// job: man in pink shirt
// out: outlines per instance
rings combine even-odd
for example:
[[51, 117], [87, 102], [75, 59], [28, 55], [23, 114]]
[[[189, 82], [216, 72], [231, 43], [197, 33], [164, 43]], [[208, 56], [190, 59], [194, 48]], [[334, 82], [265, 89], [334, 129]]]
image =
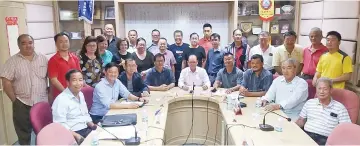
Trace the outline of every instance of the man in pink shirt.
[[315, 27], [311, 29], [309, 36], [309, 38], [312, 44], [311, 45], [311, 46], [305, 48], [303, 54], [303, 64], [304, 64], [301, 77], [306, 80], [307, 79], [313, 79], [314, 76], [316, 72], [316, 67], [319, 61], [321, 55], [328, 51], [328, 50], [321, 42], [322, 38], [323, 38], [322, 34], [322, 30], [319, 28]]
[[212, 25], [208, 23], [207, 23], [203, 25], [203, 32], [204, 36], [203, 38], [199, 40], [199, 45], [203, 47], [205, 50], [206, 56], [207, 54], [209, 49], [212, 48], [212, 44], [210, 38], [210, 37], [212, 34]]

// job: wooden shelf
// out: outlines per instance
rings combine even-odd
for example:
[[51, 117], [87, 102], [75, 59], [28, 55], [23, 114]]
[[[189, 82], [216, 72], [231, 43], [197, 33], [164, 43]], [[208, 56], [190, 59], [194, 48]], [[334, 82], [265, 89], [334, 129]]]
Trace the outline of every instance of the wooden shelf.
[[238, 15], [238, 17], [247, 17], [260, 16], [257, 14], [254, 14], [250, 15]]

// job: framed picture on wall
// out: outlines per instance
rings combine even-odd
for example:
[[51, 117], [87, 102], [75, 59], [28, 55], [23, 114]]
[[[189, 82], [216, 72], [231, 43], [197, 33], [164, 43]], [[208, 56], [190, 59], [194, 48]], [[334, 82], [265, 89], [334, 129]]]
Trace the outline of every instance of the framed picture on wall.
[[100, 28], [94, 28], [92, 31], [92, 35], [96, 37], [100, 35], [102, 35], [102, 29]]
[[111, 7], [105, 7], [105, 19], [115, 19], [115, 10], [113, 6], [109, 6]]

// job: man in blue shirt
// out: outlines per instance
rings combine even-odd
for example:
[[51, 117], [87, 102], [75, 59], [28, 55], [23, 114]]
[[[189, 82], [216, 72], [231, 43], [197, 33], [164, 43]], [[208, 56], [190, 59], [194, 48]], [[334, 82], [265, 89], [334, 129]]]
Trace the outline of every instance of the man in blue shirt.
[[107, 50], [109, 50], [112, 54], [116, 54], [118, 51], [117, 47], [116, 46], [118, 40], [119, 40], [115, 35], [115, 33], [114, 28], [112, 24], [106, 24], [104, 28], [104, 34], [107, 39], [108, 43], [108, 47]]
[[115, 102], [119, 99], [118, 98], [119, 95], [124, 98], [128, 100], [144, 102], [145, 102], [149, 101], [145, 98], [146, 97], [142, 98], [135, 96], [129, 92], [123, 84], [117, 78], [119, 74], [119, 68], [117, 64], [112, 62], [112, 63], [107, 64], [105, 67], [105, 78], [101, 78], [103, 79], [95, 86], [93, 97], [93, 103], [90, 112], [89, 112], [92, 119], [94, 123], [98, 123], [107, 113], [110, 109], [136, 108], [140, 107], [139, 106], [139, 105], [134, 103], [132, 104], [123, 104], [119, 102]]
[[259, 97], [264, 96], [270, 87], [272, 83], [273, 79], [273, 76], [271, 72], [263, 68], [263, 61], [264, 61], [262, 56], [258, 54], [256, 54], [251, 57], [251, 69], [249, 69], [244, 72], [243, 79], [240, 89], [240, 94], [244, 96], [251, 97]]
[[126, 60], [125, 61], [125, 71], [121, 73], [121, 74], [118, 79], [121, 81], [123, 85], [127, 87], [128, 91], [134, 95], [140, 97], [144, 97], [149, 96], [149, 89], [147, 85], [144, 82], [140, 73], [136, 72], [137, 68], [137, 66], [134, 59], [128, 59]]
[[214, 84], [218, 71], [222, 68], [223, 68], [224, 63], [223, 60], [224, 53], [222, 49], [220, 47], [220, 35], [216, 33], [213, 33], [211, 36], [211, 40], [213, 48], [212, 48], [209, 50], [206, 59], [207, 57], [205, 68], [208, 74], [211, 84], [212, 85]]
[[175, 32], [174, 30], [174, 35], [175, 43], [171, 45], [170, 45], [168, 49], [172, 52], [176, 60], [175, 69], [175, 81], [176, 79], [175, 85], [177, 86], [180, 75], [182, 68], [182, 55], [185, 48], [189, 47], [189, 44], [185, 43], [183, 43], [183, 32], [180, 30], [176, 30]]
[[151, 68], [146, 77], [145, 84], [147, 84], [150, 90], [157, 91], [166, 91], [174, 87], [175, 85], [175, 79], [173, 75], [173, 72], [169, 69], [164, 67], [165, 58], [163, 54], [162, 54], [159, 53], [155, 55], [154, 60], [155, 67]]

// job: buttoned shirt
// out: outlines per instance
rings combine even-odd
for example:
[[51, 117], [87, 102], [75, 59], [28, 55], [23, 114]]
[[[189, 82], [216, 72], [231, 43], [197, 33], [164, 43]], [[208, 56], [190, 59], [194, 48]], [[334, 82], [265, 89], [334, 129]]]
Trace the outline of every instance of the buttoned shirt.
[[242, 83], [241, 85], [246, 88], [247, 88], [249, 92], [257, 92], [268, 91], [271, 85], [273, 80], [273, 76], [272, 73], [265, 69], [262, 69], [262, 70], [258, 77], [255, 72], [251, 69], [248, 69], [248, 70], [244, 72], [243, 77]]
[[93, 94], [93, 103], [90, 112], [91, 115], [104, 116], [110, 109], [110, 105], [118, 100], [119, 95], [124, 98], [126, 99], [129, 97], [130, 93], [127, 89], [120, 81], [121, 80], [116, 79], [113, 85], [110, 84], [106, 78], [102, 78], [100, 82], [95, 86]]
[[238, 68], [234, 66], [232, 72], [230, 73], [227, 72], [226, 68], [220, 69], [216, 77], [216, 81], [218, 81], [222, 84], [219, 85], [223, 88], [232, 88], [238, 85], [240, 85], [243, 79], [243, 72]]
[[295, 46], [292, 52], [288, 52], [285, 47], [286, 46], [282, 45], [278, 47], [273, 57], [272, 65], [275, 66], [281, 66], [281, 63], [289, 58], [292, 58], [296, 60], [300, 63], [303, 63], [303, 50], [300, 45], [295, 45]]
[[224, 51], [222, 49], [218, 48], [219, 49], [210, 49], [207, 55], [207, 58], [205, 67], [209, 75], [214, 74], [214, 76], [216, 75], [221, 68], [223, 68], [224, 64], [223, 58], [224, 54]]
[[205, 85], [208, 87], [210, 87], [210, 83], [211, 84], [208, 76], [205, 70], [205, 69], [202, 68], [197, 66], [194, 72], [191, 71], [189, 66], [181, 71], [179, 79], [178, 84], [179, 87], [186, 86], [192, 87], [192, 85], [198, 86], [202, 86]]
[[272, 103], [273, 101], [277, 104], [280, 104], [283, 109], [282, 109], [285, 114], [294, 121], [296, 121], [302, 109], [302, 108], [308, 97], [308, 86], [307, 82], [303, 79], [296, 76], [294, 77], [292, 81], [288, 82], [286, 81], [284, 76], [280, 76], [275, 79], [264, 97], [263, 95], [262, 99]]
[[12, 87], [13, 87], [16, 98], [23, 103], [29, 106], [31, 106], [36, 103], [44, 101], [46, 102], [48, 101], [47, 86], [48, 81], [47, 76], [47, 68], [48, 66], [47, 59], [43, 54], [34, 53], [32, 61], [28, 60], [22, 54], [18, 53], [9, 58], [4, 65], [2, 70], [0, 76], [9, 80], [12, 82]]
[[169, 69], [165, 68], [163, 68], [161, 72], [158, 72], [153, 66], [153, 69], [152, 67], [146, 76], [145, 83], [145, 84], [151, 86], [161, 86], [162, 84], [169, 85], [172, 83], [175, 83], [175, 80], [173, 72]]
[[154, 56], [159, 53], [164, 55], [165, 58], [164, 67], [171, 70], [172, 69], [172, 65], [176, 64], [176, 60], [173, 53], [169, 50], [167, 50], [163, 53], [162, 54], [158, 48], [157, 50], [155, 50], [153, 54]]
[[256, 54], [258, 54], [262, 56], [264, 60], [264, 68], [267, 70], [271, 70], [275, 68], [272, 65], [273, 58], [275, 51], [276, 53], [276, 48], [274, 46], [270, 45], [269, 46], [265, 51], [262, 50], [260, 46], [261, 45], [257, 45], [250, 49], [249, 56], [248, 58], [250, 62], [252, 56]]
[[88, 112], [87, 105], [85, 101], [83, 93], [80, 90], [79, 95], [78, 93], [79, 98], [74, 96], [74, 95], [69, 88], [66, 88], [63, 92], [59, 94], [53, 103], [52, 108], [53, 123], [59, 123], [65, 127], [65, 128], [70, 130], [73, 131], [78, 131], [87, 128], [87, 123], [92, 121], [92, 120]]
[[120, 39], [115, 36], [113, 36], [112, 40], [108, 40], [108, 46], [107, 50], [109, 50], [112, 54], [116, 54], [114, 53], [118, 52], [118, 49], [116, 45], [118, 40]]
[[154, 53], [159, 50], [159, 48], [158, 44], [154, 44], [154, 43], [150, 45], [147, 49], [147, 51], [151, 52], [153, 55], [157, 55]]
[[333, 101], [332, 97], [330, 102], [327, 106], [323, 106], [320, 102], [318, 98], [313, 98], [315, 99], [309, 99], [305, 104], [299, 116], [307, 120], [304, 126], [304, 130], [324, 136], [329, 136], [332, 131], [338, 124], [343, 123], [351, 123], [351, 121], [347, 110], [344, 105], [339, 102], [334, 100]]
[[137, 51], [136, 45], [129, 44], [129, 48], [126, 50], [130, 53], [132, 53]]

